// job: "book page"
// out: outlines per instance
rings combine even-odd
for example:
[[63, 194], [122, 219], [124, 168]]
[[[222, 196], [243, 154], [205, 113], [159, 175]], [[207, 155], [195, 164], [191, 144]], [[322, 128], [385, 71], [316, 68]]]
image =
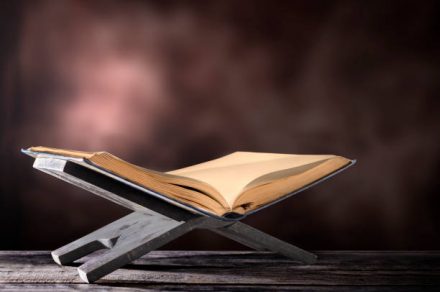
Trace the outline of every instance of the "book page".
[[[236, 152], [218, 159], [213, 160], [196, 165], [172, 171], [168, 173], [195, 179], [207, 183], [217, 190], [225, 199], [232, 208], [236, 199], [246, 188], [249, 185], [265, 183], [271, 179], [279, 177], [284, 172], [279, 172], [290, 168], [290, 172], [294, 172], [294, 168], [317, 163], [322, 162], [336, 156], [332, 155], [302, 155], [280, 154], [245, 152]], [[255, 179], [265, 176], [260, 182]], [[276, 173], [279, 175], [266, 176], [271, 173]]]
[[333, 173], [351, 164], [352, 160], [339, 156], [335, 156], [328, 159], [281, 171], [268, 174], [257, 179], [250, 183], [245, 191], [241, 193], [234, 203], [233, 212], [243, 214], [257, 209], [289, 195], [293, 192], [300, 190], [314, 183], [327, 177]]
[[61, 159], [74, 158], [79, 158], [119, 177], [126, 179], [131, 182], [160, 194], [171, 197], [195, 207], [200, 208], [220, 216], [231, 209], [220, 194], [217, 193], [215, 189], [205, 183], [189, 178], [176, 176], [146, 169], [127, 162], [107, 152], [89, 152], [69, 150], [38, 146], [27, 149], [36, 153], [56, 155]]

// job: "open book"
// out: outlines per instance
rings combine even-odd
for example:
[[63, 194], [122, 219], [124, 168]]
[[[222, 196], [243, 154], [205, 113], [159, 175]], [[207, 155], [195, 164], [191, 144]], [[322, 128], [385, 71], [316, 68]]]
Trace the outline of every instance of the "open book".
[[246, 152], [237, 152], [212, 160], [191, 166], [167, 172], [160, 172], [144, 168], [127, 162], [107, 152], [87, 152], [44, 147], [38, 146], [23, 151], [28, 154], [34, 156], [50, 156], [80, 164], [96, 171], [123, 179], [144, 189], [152, 191], [173, 200], [215, 216], [242, 216], [282, 199], [293, 193], [298, 192], [330, 176], [354, 163], [355, 162], [341, 156], [329, 155], [301, 155]]

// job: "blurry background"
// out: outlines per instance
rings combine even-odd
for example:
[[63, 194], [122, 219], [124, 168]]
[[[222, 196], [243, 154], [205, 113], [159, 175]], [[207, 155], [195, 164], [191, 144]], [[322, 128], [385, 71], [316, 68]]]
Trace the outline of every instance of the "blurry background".
[[[330, 153], [358, 159], [356, 166], [316, 187], [247, 218], [245, 222], [280, 238], [308, 249], [437, 249], [440, 245], [440, 201], [439, 197], [440, 153], [439, 135], [440, 131], [440, 4], [436, 1], [72, 1], [0, 1], [0, 48], [1, 142], [0, 249], [52, 249], [65, 244], [129, 212], [125, 209], [32, 169], [32, 159], [19, 153], [20, 148], [39, 145], [84, 150], [106, 150], [128, 161], [153, 169], [169, 170], [204, 161], [238, 150], [290, 153]], [[165, 247], [177, 249], [241, 249], [239, 245], [208, 232], [196, 231]]]

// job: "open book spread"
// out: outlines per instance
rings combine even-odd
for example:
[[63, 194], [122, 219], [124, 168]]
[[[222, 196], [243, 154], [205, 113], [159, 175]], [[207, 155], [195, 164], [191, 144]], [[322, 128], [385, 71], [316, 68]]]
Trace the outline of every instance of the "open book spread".
[[122, 178], [141, 187], [193, 207], [218, 216], [224, 216], [233, 213], [241, 216], [254, 211], [325, 178], [350, 165], [353, 161], [340, 156], [330, 155], [301, 155], [246, 152], [237, 152], [212, 160], [191, 166], [167, 172], [160, 172], [144, 168], [127, 162], [107, 152], [87, 152], [44, 147], [39, 146], [26, 149], [39, 156], [49, 155], [62, 159], [67, 159], [71, 158], [80, 159], [90, 165], [98, 168], [103, 171]]

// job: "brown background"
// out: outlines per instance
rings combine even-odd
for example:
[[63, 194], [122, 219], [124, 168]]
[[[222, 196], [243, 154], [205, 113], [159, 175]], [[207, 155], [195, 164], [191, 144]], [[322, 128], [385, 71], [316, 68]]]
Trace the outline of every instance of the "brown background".
[[[31, 159], [19, 153], [20, 148], [39, 145], [88, 150], [106, 150], [134, 163], [158, 170], [168, 170], [199, 162], [239, 150], [291, 153], [331, 153], [359, 159], [355, 167], [312, 189], [246, 219], [247, 223], [283, 239], [309, 249], [437, 249], [440, 245], [439, 185], [440, 165], [440, 98], [439, 4], [435, 1], [155, 1], [1, 1], [0, 5], [1, 183], [0, 210], [0, 249], [51, 249], [60, 246], [125, 214], [127, 210], [33, 170]], [[207, 232], [193, 232], [166, 247], [180, 249], [239, 249], [239, 245]]]

